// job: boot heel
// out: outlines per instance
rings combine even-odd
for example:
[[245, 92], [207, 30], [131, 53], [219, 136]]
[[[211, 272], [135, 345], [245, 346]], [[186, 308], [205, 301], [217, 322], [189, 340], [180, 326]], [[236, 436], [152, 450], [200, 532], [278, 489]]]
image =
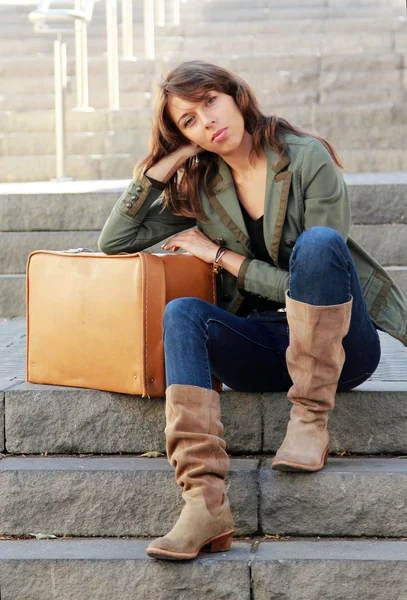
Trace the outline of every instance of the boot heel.
[[210, 544], [209, 552], [220, 552], [229, 550], [231, 546], [233, 537], [233, 532], [223, 534], [214, 539]]

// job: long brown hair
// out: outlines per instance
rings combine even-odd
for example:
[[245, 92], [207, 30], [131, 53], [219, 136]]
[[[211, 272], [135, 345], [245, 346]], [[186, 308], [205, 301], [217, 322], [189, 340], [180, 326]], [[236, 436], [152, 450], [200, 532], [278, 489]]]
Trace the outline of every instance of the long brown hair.
[[[244, 119], [245, 129], [252, 135], [253, 145], [249, 160], [256, 155], [261, 157], [262, 145], [266, 144], [281, 156], [287, 153], [283, 135], [288, 132], [299, 136], [311, 136], [319, 140], [326, 148], [338, 167], [343, 167], [333, 147], [324, 139], [291, 124], [286, 120], [275, 115], [266, 116], [260, 111], [257, 99], [249, 85], [238, 75], [222, 67], [202, 61], [186, 61], [172, 69], [158, 86], [148, 156], [135, 167], [134, 174], [147, 171], [162, 158], [175, 151], [181, 146], [191, 144], [190, 140], [184, 136], [173, 121], [168, 112], [168, 100], [171, 95], [194, 102], [202, 101], [209, 91], [218, 91], [232, 96]], [[201, 221], [206, 221], [200, 198], [201, 185], [210, 196], [212, 183], [218, 172], [219, 156], [206, 150], [199, 154], [199, 164], [190, 158], [183, 165], [181, 178], [174, 174], [163, 193], [164, 204], [175, 214], [195, 218]]]

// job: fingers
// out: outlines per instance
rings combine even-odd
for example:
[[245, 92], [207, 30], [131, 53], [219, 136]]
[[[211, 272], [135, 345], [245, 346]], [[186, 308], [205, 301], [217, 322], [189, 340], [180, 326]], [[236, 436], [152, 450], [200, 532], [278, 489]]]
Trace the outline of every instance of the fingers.
[[180, 247], [176, 246], [171, 246], [167, 244], [163, 244], [162, 246], [161, 244], [161, 248], [165, 250], [172, 250], [174, 252], [178, 251]]

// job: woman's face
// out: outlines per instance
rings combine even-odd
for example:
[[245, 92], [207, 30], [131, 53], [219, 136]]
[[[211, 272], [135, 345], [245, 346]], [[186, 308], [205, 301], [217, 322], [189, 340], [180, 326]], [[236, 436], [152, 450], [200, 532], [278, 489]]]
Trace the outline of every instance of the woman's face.
[[175, 96], [170, 97], [168, 101], [168, 112], [174, 122], [183, 135], [194, 144], [205, 150], [222, 155], [227, 155], [237, 150], [241, 144], [245, 133], [244, 120], [232, 96], [218, 91], [212, 91], [207, 93], [204, 100], [197, 102], [188, 101]]

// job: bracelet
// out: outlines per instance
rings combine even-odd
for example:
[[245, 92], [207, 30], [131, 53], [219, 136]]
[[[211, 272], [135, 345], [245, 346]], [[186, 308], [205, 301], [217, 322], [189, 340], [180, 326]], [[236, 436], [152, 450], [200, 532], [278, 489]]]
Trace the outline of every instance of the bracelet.
[[228, 249], [224, 247], [220, 246], [217, 252], [214, 263], [213, 264], [213, 273], [218, 274], [223, 268], [222, 266], [218, 264], [218, 263], [220, 259], [225, 253]]

